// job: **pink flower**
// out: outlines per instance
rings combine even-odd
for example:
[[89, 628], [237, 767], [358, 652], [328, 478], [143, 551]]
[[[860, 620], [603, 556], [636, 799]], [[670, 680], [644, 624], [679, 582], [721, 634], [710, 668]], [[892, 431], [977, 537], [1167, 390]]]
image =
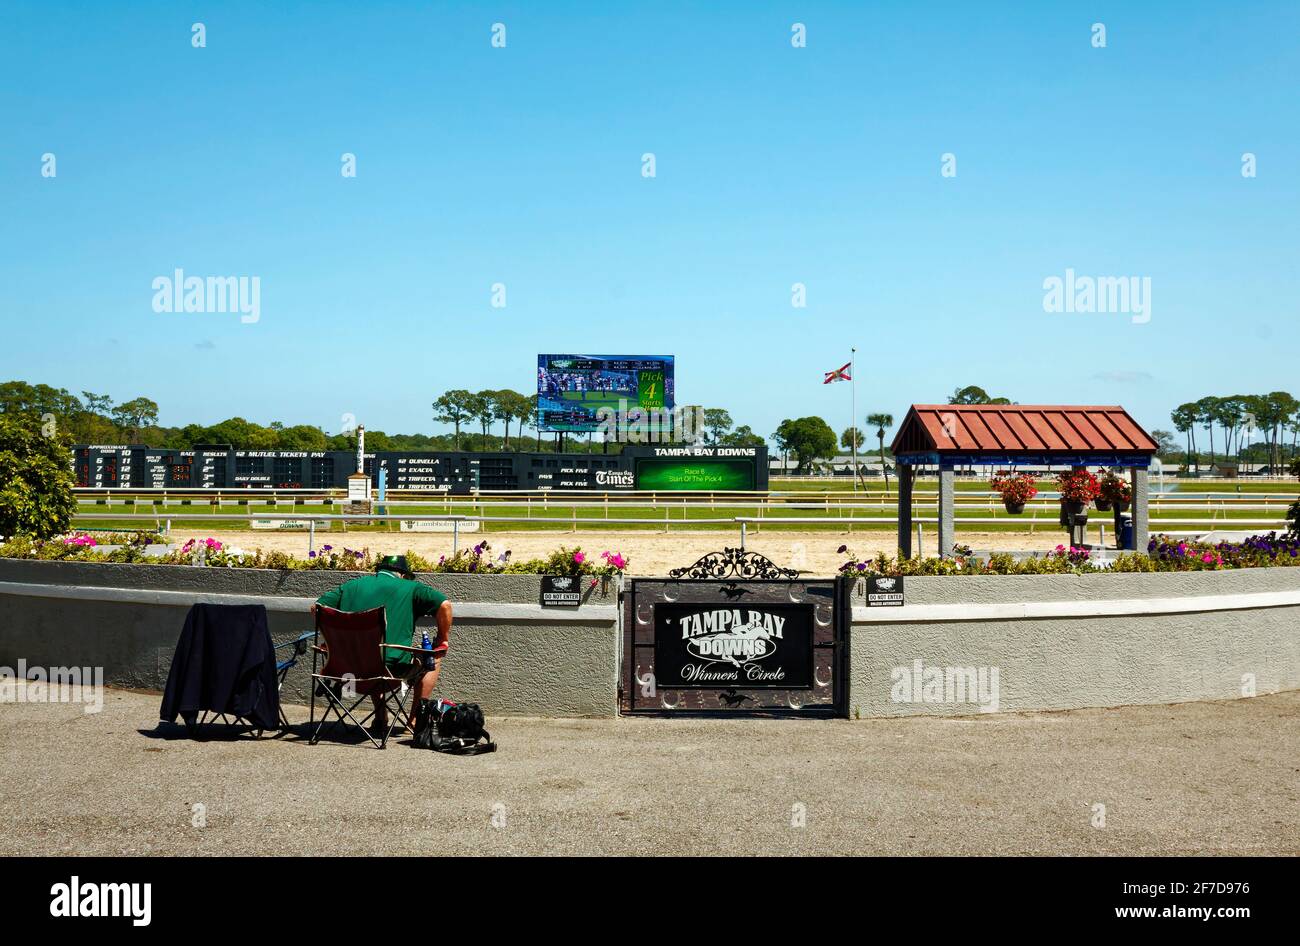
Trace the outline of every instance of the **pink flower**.
[[573, 558], [574, 563], [579, 565], [583, 564], [585, 560], [585, 555], [579, 551], [574, 553]]

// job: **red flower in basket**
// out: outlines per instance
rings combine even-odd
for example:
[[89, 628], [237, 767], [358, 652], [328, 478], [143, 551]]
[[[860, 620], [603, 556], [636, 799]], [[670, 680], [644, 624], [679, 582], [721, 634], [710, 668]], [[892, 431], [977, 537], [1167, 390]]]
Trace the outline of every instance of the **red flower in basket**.
[[1072, 502], [1088, 504], [1100, 494], [1100, 485], [1096, 477], [1087, 470], [1079, 469], [1058, 475], [1057, 484], [1062, 500]]
[[1012, 473], [1008, 471], [999, 471], [992, 479], [990, 484], [992, 489], [1000, 494], [1007, 511], [1013, 514], [1018, 514], [1022, 512], [1027, 501], [1038, 494], [1035, 478], [1027, 473]]

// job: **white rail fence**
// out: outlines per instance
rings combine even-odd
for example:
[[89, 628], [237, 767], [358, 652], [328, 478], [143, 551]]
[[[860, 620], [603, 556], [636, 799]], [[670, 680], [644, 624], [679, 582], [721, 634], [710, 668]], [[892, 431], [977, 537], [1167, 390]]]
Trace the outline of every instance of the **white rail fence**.
[[[316, 524], [341, 522], [346, 530], [347, 523], [400, 522], [406, 521], [450, 523], [454, 552], [459, 550], [460, 527], [465, 523], [527, 523], [535, 525], [539, 522], [571, 523], [571, 531], [577, 531], [579, 521], [585, 526], [614, 525], [645, 525], [662, 526], [666, 534], [674, 523], [670, 518], [571, 519], [542, 519], [525, 517], [454, 514], [313, 514], [303, 515], [210, 513], [194, 517], [205, 522], [216, 521], [251, 522], [258, 520], [308, 521], [308, 549], [314, 549]], [[677, 521], [678, 526], [722, 526], [739, 527], [742, 549], [750, 526], [795, 525], [844, 526], [850, 532], [854, 525], [898, 526], [897, 516], [809, 517], [732, 517], [685, 518]], [[1177, 536], [1200, 535], [1224, 525], [1285, 531], [1291, 523], [1284, 519], [1242, 519], [1168, 518], [1150, 520], [1151, 532]], [[156, 515], [98, 513], [79, 513], [77, 520], [151, 522], [164, 532], [170, 532], [172, 520]], [[1007, 525], [1009, 520], [1004, 517], [963, 517], [956, 520], [958, 526], [986, 524]], [[1208, 525], [1212, 529], [1172, 530], [1161, 528], [1168, 525]], [[920, 524], [936, 524], [939, 517], [913, 517], [921, 536]], [[1101, 545], [1105, 543], [1104, 523], [1098, 523], [1101, 529]], [[1042, 525], [1060, 528], [1058, 523], [1043, 521]], [[1029, 531], [1034, 531], [1032, 518]]]

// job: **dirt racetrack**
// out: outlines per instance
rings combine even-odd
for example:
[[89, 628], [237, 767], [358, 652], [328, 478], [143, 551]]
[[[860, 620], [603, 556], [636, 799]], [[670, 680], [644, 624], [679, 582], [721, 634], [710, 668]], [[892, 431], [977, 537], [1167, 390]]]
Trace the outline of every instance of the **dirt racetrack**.
[[[664, 575], [669, 569], [689, 565], [708, 552], [739, 545], [739, 530], [669, 532], [589, 530], [577, 532], [519, 532], [465, 533], [460, 536], [461, 548], [487, 540], [495, 555], [509, 549], [516, 560], [543, 556], [562, 545], [597, 555], [604, 551], [620, 552], [630, 559], [629, 575]], [[845, 559], [836, 549], [845, 544], [859, 556], [895, 551], [896, 539], [892, 532], [877, 531], [848, 533], [824, 532], [773, 532], [747, 535], [746, 548], [761, 553], [782, 567], [793, 567], [813, 575], [832, 575]], [[452, 535], [440, 533], [331, 532], [317, 534], [316, 543], [389, 554], [413, 551], [432, 560], [452, 552]], [[308, 552], [308, 535], [302, 532], [198, 531], [178, 529], [171, 534], [181, 544], [188, 539], [214, 537], [236, 548], [286, 551], [303, 558]], [[1033, 534], [958, 532], [958, 541], [980, 550], [1051, 550], [1063, 540], [1064, 532], [1048, 530]], [[925, 555], [935, 554], [935, 535], [928, 531], [923, 538]]]

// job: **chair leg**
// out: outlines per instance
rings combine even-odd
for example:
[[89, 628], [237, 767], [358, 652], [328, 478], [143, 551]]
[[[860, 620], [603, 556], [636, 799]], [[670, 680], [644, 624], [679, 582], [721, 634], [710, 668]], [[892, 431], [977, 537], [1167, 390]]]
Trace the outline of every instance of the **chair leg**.
[[[315, 723], [314, 710], [314, 699], [317, 685], [313, 684], [313, 699], [310, 726], [315, 726], [309, 739], [309, 744], [314, 745], [318, 743], [322, 734], [333, 729], [342, 718], [336, 706], [336, 700], [331, 690], [327, 686], [322, 690], [325, 700], [322, 710], [322, 717], [319, 723]], [[331, 712], [339, 718], [330, 722]], [[325, 728], [327, 723], [331, 723], [328, 729]]]
[[395, 723], [398, 727], [399, 733], [409, 728], [407, 722], [407, 715], [401, 691], [390, 691], [385, 698], [385, 703], [392, 715], [392, 719], [384, 734], [382, 748], [386, 748], [387, 741], [391, 736]]
[[317, 650], [315, 644], [317, 643], [318, 631], [317, 635], [313, 637], [311, 686], [309, 722], [309, 730], [314, 724], [314, 715], [316, 692], [319, 681], [316, 676], [317, 668]]
[[277, 701], [279, 704], [279, 716], [281, 733], [287, 733], [290, 727], [290, 724], [284, 711], [281, 699], [284, 682], [287, 676], [288, 670], [292, 668], [293, 664], [290, 664], [279, 674], [277, 688]]
[[[314, 745], [318, 743], [321, 736], [331, 731], [338, 725], [346, 720], [359, 729], [376, 748], [384, 748], [384, 744], [375, 740], [364, 725], [375, 715], [373, 711], [359, 722], [353, 712], [368, 696], [359, 697], [351, 706], [347, 705], [330, 690], [326, 688], [323, 693], [327, 699], [326, 713], [311, 738], [310, 744]], [[328, 715], [331, 710], [336, 718], [330, 721]]]

